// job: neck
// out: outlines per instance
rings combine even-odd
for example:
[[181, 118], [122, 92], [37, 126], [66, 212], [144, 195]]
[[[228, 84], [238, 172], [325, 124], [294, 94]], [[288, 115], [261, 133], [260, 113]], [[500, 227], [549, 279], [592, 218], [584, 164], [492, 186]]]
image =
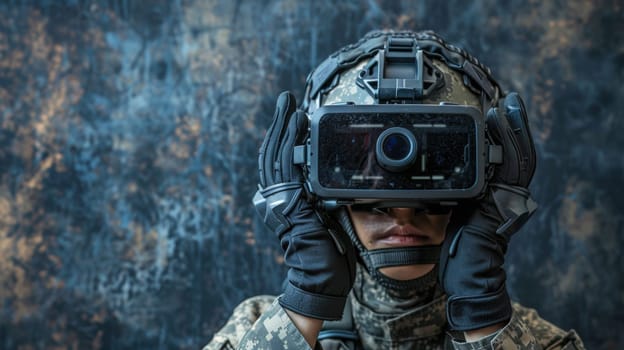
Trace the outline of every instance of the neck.
[[351, 300], [353, 316], [364, 349], [421, 349], [428, 348], [433, 344], [441, 344], [445, 336], [446, 313], [445, 313], [446, 297], [436, 283], [436, 269], [416, 280], [400, 281], [409, 283], [409, 288], [404, 288], [406, 284], [399, 284], [400, 288], [390, 288], [391, 284], [382, 285], [377, 281], [378, 277], [372, 277], [364, 267], [359, 265]]
[[380, 283], [373, 278], [363, 266], [359, 265], [354, 286], [354, 292], [357, 298], [361, 303], [365, 304], [375, 311], [386, 313], [402, 313], [409, 309], [427, 304], [443, 293], [437, 283], [437, 268], [435, 268], [416, 279], [405, 281], [397, 281], [396, 286], [391, 281], [388, 277], [384, 277], [379, 274], [375, 278], [383, 278], [387, 279], [386, 283]]

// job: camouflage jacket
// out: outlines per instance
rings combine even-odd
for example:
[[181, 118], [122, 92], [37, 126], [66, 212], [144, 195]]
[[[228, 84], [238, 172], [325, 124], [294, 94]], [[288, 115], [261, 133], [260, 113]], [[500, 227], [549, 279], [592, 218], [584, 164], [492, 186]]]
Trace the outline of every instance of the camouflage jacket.
[[[368, 274], [359, 269], [355, 284], [349, 298], [342, 322], [326, 322], [318, 340], [316, 350], [411, 349], [444, 350], [449, 349], [474, 350], [497, 349], [527, 349], [562, 350], [585, 349], [576, 331], [564, 331], [539, 317], [536, 311], [514, 303], [512, 317], [509, 323], [500, 331], [474, 342], [462, 342], [462, 335], [448, 332], [445, 312], [446, 298], [435, 282], [435, 276], [431, 280], [432, 285], [400, 298], [377, 286]], [[231, 317], [222, 329], [216, 333], [204, 350], [255, 349], [311, 349], [274, 296], [257, 296], [246, 300], [236, 307]]]

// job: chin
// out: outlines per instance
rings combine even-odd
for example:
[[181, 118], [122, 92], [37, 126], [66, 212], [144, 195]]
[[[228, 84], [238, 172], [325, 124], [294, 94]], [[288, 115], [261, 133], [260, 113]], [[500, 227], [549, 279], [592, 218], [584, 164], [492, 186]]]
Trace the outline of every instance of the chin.
[[432, 271], [436, 264], [420, 264], [418, 265], [412, 265], [400, 266], [381, 268], [379, 271], [387, 277], [397, 280], [402, 280], [400, 281], [416, 279], [423, 276]]

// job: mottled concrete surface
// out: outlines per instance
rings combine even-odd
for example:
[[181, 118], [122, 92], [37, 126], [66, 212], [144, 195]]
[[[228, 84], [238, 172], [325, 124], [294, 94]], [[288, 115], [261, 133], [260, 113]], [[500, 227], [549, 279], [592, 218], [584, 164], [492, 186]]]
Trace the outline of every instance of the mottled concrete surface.
[[276, 243], [257, 220], [250, 204], [256, 181], [256, 151], [271, 117], [275, 96], [286, 88], [300, 96], [306, 73], [334, 50], [375, 28], [434, 29], [489, 64], [504, 87], [521, 92], [528, 105], [540, 159], [532, 189], [542, 207], [528, 225], [512, 240], [508, 269], [512, 296], [561, 326], [578, 330], [589, 349], [624, 349], [624, 259], [619, 251], [624, 244], [624, 155], [624, 24], [623, 3], [619, 1], [439, 1], [331, 1], [76, 0], [14, 1], [0, 3], [0, 335], [0, 349], [194, 349], [206, 343], [240, 300], [253, 294], [278, 292], [284, 271]]

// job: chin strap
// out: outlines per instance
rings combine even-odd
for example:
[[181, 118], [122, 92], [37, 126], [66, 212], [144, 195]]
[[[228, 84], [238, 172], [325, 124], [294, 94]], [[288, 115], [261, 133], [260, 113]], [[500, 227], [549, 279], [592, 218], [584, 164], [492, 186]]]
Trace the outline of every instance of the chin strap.
[[361, 262], [366, 268], [369, 274], [382, 285], [388, 288], [399, 290], [411, 289], [417, 286], [421, 283], [420, 279], [406, 280], [397, 280], [387, 277], [378, 270], [385, 267], [422, 264], [438, 264], [442, 245], [433, 245], [413, 247], [391, 248], [387, 248], [371, 250], [366, 249], [357, 236], [354, 229], [346, 209], [344, 207], [337, 210], [336, 217], [339, 224], [349, 237], [358, 251]]
[[439, 262], [440, 253], [441, 249], [441, 245], [430, 245], [426, 246], [409, 247], [395, 248], [389, 248], [361, 251], [361, 254], [365, 254], [369, 263], [376, 269], [395, 266], [421, 264], [435, 264]]

